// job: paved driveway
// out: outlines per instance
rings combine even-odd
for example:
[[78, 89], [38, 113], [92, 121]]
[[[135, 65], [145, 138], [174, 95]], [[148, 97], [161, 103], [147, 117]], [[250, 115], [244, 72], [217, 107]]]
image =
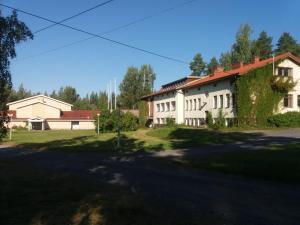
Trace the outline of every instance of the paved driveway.
[[[255, 143], [254, 139], [243, 143], [214, 146], [206, 146], [192, 150], [181, 150], [150, 154], [111, 155], [89, 154], [71, 155], [55, 152], [42, 152], [38, 153], [21, 149], [12, 149], [6, 146], [0, 149], [0, 157], [14, 158], [23, 162], [35, 165], [40, 169], [66, 172], [89, 177], [116, 185], [120, 185], [142, 195], [150, 203], [159, 205], [190, 217], [200, 218], [204, 217], [221, 218], [224, 224], [249, 225], [299, 225], [300, 217], [300, 190], [299, 186], [260, 181], [242, 177], [211, 172], [189, 170], [175, 167], [171, 162], [175, 158], [181, 157], [185, 154], [206, 154], [213, 150], [218, 151], [222, 149], [240, 150]], [[299, 140], [289, 135], [296, 133], [287, 131], [285, 136], [274, 133], [266, 133], [265, 139], [260, 143], [260, 140], [256, 140], [259, 144], [275, 142], [286, 143]], [[198, 221], [194, 224], [202, 224]]]

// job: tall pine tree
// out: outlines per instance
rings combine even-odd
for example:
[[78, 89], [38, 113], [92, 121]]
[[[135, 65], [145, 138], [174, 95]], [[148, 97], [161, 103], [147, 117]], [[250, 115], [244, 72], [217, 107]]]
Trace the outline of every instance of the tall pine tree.
[[275, 50], [276, 54], [282, 54], [280, 53], [290, 52], [298, 56], [300, 56], [300, 47], [298, 43], [297, 44], [297, 40], [292, 37], [290, 33], [284, 32], [279, 39], [277, 45], [277, 49]]
[[258, 39], [253, 42], [253, 49], [252, 51], [254, 56], [259, 56], [261, 60], [262, 59], [266, 59], [272, 57], [273, 50], [271, 49], [273, 48], [272, 43], [272, 37], [268, 36], [268, 34], [264, 31], [262, 31], [259, 35]]
[[207, 66], [207, 74], [212, 74], [216, 68], [219, 64], [218, 60], [214, 57], [210, 60], [210, 62]]
[[195, 76], [200, 76], [205, 72], [206, 64], [203, 60], [202, 55], [199, 53], [197, 53], [194, 57], [192, 62], [190, 64], [190, 68], [192, 71], [192, 75]]

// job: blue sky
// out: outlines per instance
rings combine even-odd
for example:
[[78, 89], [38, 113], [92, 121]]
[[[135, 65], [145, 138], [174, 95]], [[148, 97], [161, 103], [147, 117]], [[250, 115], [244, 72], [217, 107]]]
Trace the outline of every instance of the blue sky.
[[[254, 30], [253, 37], [257, 37], [260, 31], [265, 30], [274, 38], [275, 45], [281, 33], [287, 31], [300, 41], [299, 15], [300, 1], [296, 0], [277, 1], [257, 0], [246, 1], [232, 0], [199, 0], [143, 22], [106, 35], [106, 37], [132, 45], [189, 62], [197, 52], [201, 53], [207, 62], [213, 56], [218, 57], [223, 52], [228, 50], [234, 41], [236, 33], [241, 23], [249, 23]], [[190, 74], [188, 65], [177, 63], [120, 46], [98, 39], [94, 39], [57, 51], [31, 58], [28, 57], [90, 36], [57, 26], [36, 35], [33, 41], [28, 41], [17, 46], [18, 57], [12, 61], [11, 68], [13, 83], [17, 88], [22, 82], [26, 88], [34, 91], [49, 92], [62, 86], [69, 85], [74, 86], [82, 96], [92, 91], [105, 90], [108, 82], [115, 77], [120, 83], [128, 66], [139, 66], [143, 64], [151, 64], [158, 76], [154, 87], [159, 88], [162, 84]], [[95, 33], [100, 33], [115, 27], [145, 16], [155, 14], [164, 9], [185, 1], [186, 0], [115, 0], [114, 2], [67, 22], [67, 24]], [[105, 0], [53, 0], [49, 1], [31, 0], [0, 0], [0, 2], [58, 21], [100, 3]], [[20, 13], [19, 16], [33, 31], [50, 24]], [[3, 11], [7, 14], [8, 10]]]

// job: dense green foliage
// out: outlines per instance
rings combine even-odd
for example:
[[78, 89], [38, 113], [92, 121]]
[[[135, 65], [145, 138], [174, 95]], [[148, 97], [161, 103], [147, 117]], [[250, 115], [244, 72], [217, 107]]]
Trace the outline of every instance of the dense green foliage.
[[252, 54], [254, 56], [259, 56], [261, 60], [262, 59], [266, 59], [272, 57], [273, 50], [271, 49], [273, 48], [272, 43], [272, 37], [269, 37], [267, 33], [268, 32], [262, 31], [259, 36], [258, 39], [253, 41]]
[[[115, 110], [111, 112], [108, 110], [103, 110], [100, 115], [99, 118], [99, 131], [103, 133], [108, 132], [115, 132], [119, 130], [120, 128], [120, 131], [133, 131], [137, 129], [138, 127], [138, 118], [132, 114], [128, 112], [125, 113], [121, 111], [117, 110]], [[98, 123], [98, 117], [95, 116], [95, 125], [97, 131]]]
[[219, 64], [218, 60], [214, 57], [210, 60], [210, 62], [207, 66], [207, 74], [212, 74], [216, 68]]
[[192, 75], [195, 76], [200, 76], [205, 72], [206, 64], [203, 60], [202, 55], [199, 53], [197, 53], [194, 57], [192, 62], [190, 64], [190, 68], [192, 72]]
[[0, 140], [5, 134], [6, 130], [4, 124], [7, 118], [6, 112], [7, 108], [6, 106], [12, 85], [11, 81], [10, 64], [11, 59], [16, 58], [16, 53], [15, 46], [21, 42], [34, 38], [32, 34], [28, 27], [23, 22], [19, 21], [17, 15], [16, 11], [13, 11], [12, 15], [5, 17], [2, 16], [2, 13], [0, 9], [0, 113], [2, 114], [0, 117]]
[[169, 117], [167, 118], [166, 119], [166, 126], [172, 128], [170, 127], [175, 127], [176, 126], [175, 119], [176, 118]]
[[250, 38], [250, 36], [252, 32], [252, 28], [247, 24], [242, 24], [240, 27], [240, 28], [236, 35], [236, 42], [233, 44], [232, 49], [232, 61], [235, 63], [242, 62], [246, 63], [246, 64], [251, 62], [252, 58], [252, 42]]
[[207, 125], [209, 128], [213, 128], [214, 127], [214, 123], [212, 115], [212, 113], [210, 112], [207, 113], [206, 121]]
[[220, 58], [219, 61], [220, 65], [223, 66], [225, 71], [227, 71], [231, 69], [232, 67], [232, 56], [230, 52], [225, 52], [227, 53], [222, 53]]
[[222, 110], [219, 110], [218, 115], [217, 119], [216, 117], [215, 119], [215, 123], [213, 124], [213, 128], [217, 130], [220, 129], [225, 128], [226, 126], [225, 119], [225, 115], [224, 115]]
[[141, 97], [151, 93], [153, 89], [154, 82], [156, 78], [156, 76], [154, 72], [152, 67], [149, 65], [142, 65], [140, 68], [134, 67], [133, 66], [128, 68], [126, 73], [119, 87], [120, 91], [120, 99], [119, 97], [120, 103], [122, 108], [131, 109], [137, 109], [140, 101]]
[[273, 64], [266, 65], [267, 66], [253, 70], [242, 76], [237, 79], [236, 84], [236, 95], [237, 117], [239, 126], [267, 126], [267, 120], [277, 109], [279, 103], [289, 90], [293, 88], [295, 84], [291, 81], [285, 84], [280, 84], [286, 87], [282, 89], [275, 88], [273, 72]]
[[270, 126], [283, 127], [300, 127], [300, 112], [286, 112], [288, 113], [280, 114], [273, 115], [268, 118], [268, 122]]
[[290, 52], [298, 56], [300, 56], [300, 46], [297, 42], [297, 40], [292, 37], [289, 33], [285, 32], [284, 32], [279, 39], [277, 45], [277, 49], [274, 51], [278, 54], [284, 53], [286, 52]]

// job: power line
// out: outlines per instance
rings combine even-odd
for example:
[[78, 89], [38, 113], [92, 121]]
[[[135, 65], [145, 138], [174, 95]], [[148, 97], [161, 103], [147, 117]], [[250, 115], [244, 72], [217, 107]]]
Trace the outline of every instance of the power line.
[[[152, 18], [161, 14], [167, 13], [175, 9], [194, 2], [199, 0], [190, 0], [178, 4], [168, 8], [164, 9], [160, 11], [155, 14], [146, 16], [132, 21], [126, 24], [122, 25], [116, 27], [103, 32], [98, 35], [104, 35], [115, 32], [116, 31], [142, 22]], [[19, 61], [20, 61], [36, 57], [43, 55], [60, 50], [89, 40], [96, 38], [94, 37], [90, 37], [88, 38], [80, 39], [80, 40], [69, 43], [52, 49], [46, 50], [36, 54], [18, 59], [16, 60]]]
[[[90, 35], [91, 37], [87, 39], [81, 40], [62, 46], [63, 47], [67, 47], [92, 38], [98, 38], [123, 46], [139, 51], [156, 56], [167, 59], [173, 61], [185, 64], [189, 64], [187, 62], [171, 57], [163, 55], [160, 54], [152, 51], [147, 50], [131, 45], [108, 38], [104, 37], [100, 35], [89, 32], [81, 29], [57, 22], [41, 16], [19, 9], [9, 6], [0, 3], [1, 6], [26, 14], [39, 19], [53, 23], [53, 24], [62, 26], [76, 31]], [[62, 47], [58, 47], [58, 48], [50, 50], [46, 52], [41, 53], [40, 55], [45, 54], [49, 52], [55, 51], [61, 48]], [[197, 0], [191, 0], [181, 4], [181, 5], [190, 3], [195, 1]], [[168, 8], [170, 9], [162, 10], [165, 11], [169, 11], [173, 8]], [[139, 19], [141, 21], [146, 19], [146, 17]], [[123, 25], [122, 28], [127, 25]], [[29, 58], [34, 57], [33, 55]], [[149, 16], [147, 18], [151, 17], [153, 16]], [[133, 21], [132, 23], [129, 24], [133, 24]]]
[[58, 22], [45, 27], [41, 28], [33, 33], [34, 34], [40, 33], [41, 32], [45, 30], [53, 27], [60, 24], [61, 23], [65, 22], [81, 15], [91, 11], [95, 9], [110, 3], [114, 1], [115, 0], [110, 0], [106, 1], [90, 8], [78, 13], [74, 15], [64, 19]]

